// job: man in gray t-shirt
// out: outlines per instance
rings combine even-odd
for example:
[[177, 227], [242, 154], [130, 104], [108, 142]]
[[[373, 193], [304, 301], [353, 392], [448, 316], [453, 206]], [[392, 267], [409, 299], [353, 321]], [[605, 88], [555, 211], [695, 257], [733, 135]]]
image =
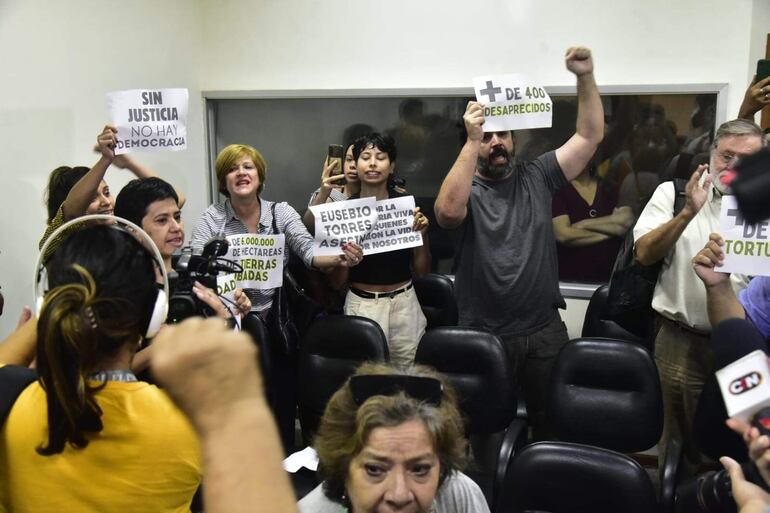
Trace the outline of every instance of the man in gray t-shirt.
[[468, 137], [456, 161], [444, 181], [435, 204], [438, 223], [445, 229], [456, 229], [460, 244], [456, 253], [456, 292], [461, 324], [486, 328], [501, 337], [505, 344], [517, 379], [522, 387], [536, 438], [548, 436], [544, 424], [545, 401], [550, 373], [555, 357], [569, 338], [557, 310], [566, 306], [559, 292], [556, 250], [551, 218], [551, 197], [557, 189], [579, 175], [593, 155], [603, 136], [604, 119], [601, 101], [593, 75], [593, 63], [589, 48], [569, 48], [565, 57], [567, 69], [577, 76], [578, 111], [576, 133], [561, 147], [525, 164], [514, 166], [515, 141], [510, 131], [483, 133], [483, 104], [470, 101], [463, 118]]

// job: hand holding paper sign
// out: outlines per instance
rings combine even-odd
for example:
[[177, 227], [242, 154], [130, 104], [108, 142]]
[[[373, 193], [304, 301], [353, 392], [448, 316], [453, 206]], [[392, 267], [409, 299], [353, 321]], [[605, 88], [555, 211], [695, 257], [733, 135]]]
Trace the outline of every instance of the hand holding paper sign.
[[463, 118], [469, 141], [481, 141], [483, 137], [483, 131], [482, 126], [484, 122], [483, 106], [479, 102], [473, 101], [469, 101]]
[[425, 215], [420, 212], [420, 207], [416, 207], [414, 210], [414, 216], [413, 231], [419, 232], [424, 236], [429, 225], [429, 220]]
[[363, 250], [360, 245], [354, 242], [348, 242], [342, 245], [343, 254], [337, 257], [340, 259], [337, 265], [341, 267], [352, 267], [360, 263], [363, 257]]
[[117, 144], [117, 130], [112, 126], [106, 125], [101, 133], [97, 137], [97, 147], [102, 156], [110, 162], [114, 161], [115, 155], [114, 150]]
[[719, 285], [729, 281], [730, 273], [720, 272], [715, 269], [723, 265], [724, 257], [724, 252], [722, 248], [724, 245], [724, 239], [717, 233], [711, 233], [708, 241], [703, 249], [693, 257], [692, 262], [694, 270], [697, 275], [703, 282], [707, 288]]
[[571, 47], [567, 49], [565, 56], [565, 61], [567, 69], [579, 77], [593, 72], [593, 63], [590, 49], [583, 47]]
[[[216, 291], [204, 286], [200, 282], [196, 281], [193, 285], [192, 290], [196, 297], [214, 311], [217, 316], [227, 319], [233, 316], [231, 309], [225, 304], [223, 299], [218, 296]], [[233, 300], [234, 298], [235, 307], [240, 314], [245, 315], [251, 310], [251, 302], [241, 288], [235, 288]]]

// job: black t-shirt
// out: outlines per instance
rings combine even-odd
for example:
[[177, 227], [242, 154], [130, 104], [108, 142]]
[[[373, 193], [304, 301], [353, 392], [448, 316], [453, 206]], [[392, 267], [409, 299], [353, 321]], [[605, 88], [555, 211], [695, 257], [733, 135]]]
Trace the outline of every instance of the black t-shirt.
[[[408, 248], [395, 251], [366, 255], [359, 264], [351, 268], [349, 272], [349, 281], [375, 285], [390, 285], [404, 282], [412, 279], [412, 272], [411, 265], [413, 248]], [[406, 196], [392, 190], [388, 190], [389, 199]], [[348, 199], [357, 199], [361, 196], [357, 194]]]

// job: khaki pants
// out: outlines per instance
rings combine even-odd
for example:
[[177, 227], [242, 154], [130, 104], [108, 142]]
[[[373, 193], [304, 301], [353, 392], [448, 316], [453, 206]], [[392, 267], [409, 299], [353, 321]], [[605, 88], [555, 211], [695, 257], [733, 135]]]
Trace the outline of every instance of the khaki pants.
[[668, 442], [672, 437], [680, 436], [683, 442], [684, 472], [692, 474], [705, 459], [698, 450], [694, 442], [693, 431], [693, 421], [698, 401], [706, 378], [713, 372], [714, 358], [709, 335], [696, 333], [688, 330], [673, 321], [663, 318], [655, 342], [655, 358], [661, 381], [664, 411], [664, 424], [662, 436], [658, 445], [659, 455], [659, 467], [662, 468]]
[[356, 315], [366, 317], [373, 320], [379, 324], [387, 338], [391, 362], [397, 365], [407, 365], [413, 363], [418, 343], [425, 331], [427, 322], [417, 299], [414, 287], [391, 298], [384, 297], [373, 299], [360, 297], [348, 290], [345, 302], [344, 311], [345, 315]]

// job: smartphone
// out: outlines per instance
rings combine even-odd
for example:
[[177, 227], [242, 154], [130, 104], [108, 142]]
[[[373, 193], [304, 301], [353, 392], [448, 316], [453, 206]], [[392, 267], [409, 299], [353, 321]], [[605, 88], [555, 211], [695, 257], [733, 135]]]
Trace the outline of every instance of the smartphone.
[[770, 75], [770, 59], [761, 59], [757, 61], [756, 81], [758, 82], [764, 79]]
[[[328, 157], [329, 161], [336, 160], [338, 164], [333, 172], [333, 175], [343, 174], [343, 159], [345, 150], [343, 146], [338, 144], [330, 144], [328, 148]], [[337, 185], [343, 185], [345, 181], [341, 180], [334, 183]]]

